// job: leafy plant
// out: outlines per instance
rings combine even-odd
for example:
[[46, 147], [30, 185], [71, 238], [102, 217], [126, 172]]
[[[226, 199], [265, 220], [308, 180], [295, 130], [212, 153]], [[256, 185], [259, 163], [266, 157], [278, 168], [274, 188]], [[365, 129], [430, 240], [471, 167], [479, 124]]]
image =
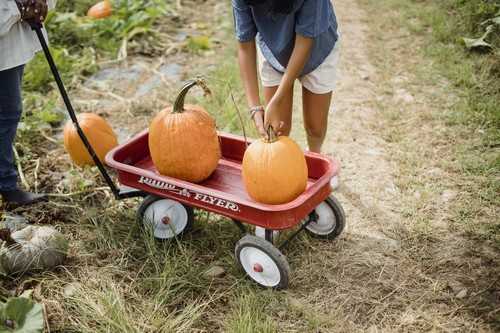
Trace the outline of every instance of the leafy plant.
[[209, 37], [205, 35], [200, 35], [202, 36], [190, 36], [188, 40], [188, 49], [195, 53], [196, 53], [203, 50], [208, 50], [212, 48], [212, 43]]
[[[70, 89], [79, 83], [83, 77], [89, 76], [98, 70], [98, 61], [119, 57], [124, 58], [127, 54], [128, 42], [144, 35], [152, 35], [156, 33], [155, 25], [160, 18], [168, 14], [171, 1], [155, 0], [113, 0], [113, 14], [106, 19], [96, 20], [86, 17], [87, 10], [94, 4], [96, 0], [78, 0], [76, 1], [59, 1], [56, 10], [50, 12], [45, 23], [49, 36], [51, 52], [66, 86]], [[32, 132], [38, 128], [56, 124], [62, 120], [60, 116], [55, 110], [54, 100], [59, 99], [55, 95], [56, 87], [51, 73], [43, 54], [39, 53], [26, 67], [23, 83], [24, 97], [26, 110], [37, 112], [24, 113], [20, 131], [21, 141], [32, 138]], [[156, 39], [141, 39], [153, 44]]]
[[44, 325], [43, 309], [41, 304], [36, 303], [27, 297], [23, 296], [20, 297], [8, 298], [5, 303], [0, 303], [0, 331], [3, 332], [28, 333], [37, 333], [43, 331]]
[[113, 2], [113, 14], [109, 17], [104, 19], [96, 20], [84, 16], [81, 12], [75, 11], [64, 11], [65, 6], [61, 4], [63, 11], [58, 10], [48, 17], [47, 24], [49, 31], [49, 35], [56, 45], [64, 45], [81, 51], [86, 48], [91, 47], [96, 50], [98, 54], [106, 56], [110, 53], [116, 53], [123, 44], [142, 34], [154, 34], [154, 24], [160, 17], [165, 16], [168, 12], [169, 7], [166, 1], [154, 0], [117, 0]]
[[486, 31], [481, 37], [477, 38], [463, 38], [465, 45], [468, 49], [486, 49], [490, 50], [493, 49], [493, 45], [487, 41], [488, 37], [495, 31], [500, 27], [500, 12], [497, 13], [498, 16], [487, 20], [482, 23], [481, 26], [486, 26]]
[[487, 28], [485, 33], [479, 38], [463, 38], [465, 45], [468, 49], [492, 49], [493, 47], [489, 42], [488, 44], [487, 39], [490, 34], [494, 31], [494, 25], [489, 25]]

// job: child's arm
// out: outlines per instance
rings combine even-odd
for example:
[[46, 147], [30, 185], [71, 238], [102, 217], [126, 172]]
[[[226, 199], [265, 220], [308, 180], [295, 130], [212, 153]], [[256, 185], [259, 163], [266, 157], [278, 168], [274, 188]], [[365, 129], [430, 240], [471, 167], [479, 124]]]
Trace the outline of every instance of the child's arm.
[[310, 56], [314, 41], [312, 38], [307, 37], [297, 34], [295, 41], [295, 46], [288, 64], [285, 73], [275, 94], [267, 107], [265, 115], [265, 128], [271, 125], [273, 129], [279, 133], [279, 130], [283, 121], [279, 118], [279, 110], [284, 106], [282, 106], [286, 92], [293, 88], [294, 81], [298, 78]]
[[[260, 101], [258, 81], [257, 70], [257, 55], [255, 38], [257, 34], [257, 28], [254, 21], [250, 7], [242, 0], [232, 0], [233, 11], [235, 23], [236, 36], [239, 42], [238, 47], [238, 57], [241, 77], [243, 82], [249, 108], [254, 108], [261, 105]], [[258, 130], [261, 135], [265, 135], [263, 124], [263, 111], [259, 111], [253, 114], [253, 119]]]
[[[238, 55], [240, 72], [244, 85], [248, 106], [252, 108], [260, 105], [259, 87], [258, 83], [257, 68], [257, 55], [255, 38], [250, 41], [244, 42], [240, 42], [238, 46]], [[254, 114], [254, 119], [257, 129], [261, 135], [265, 135], [262, 110]]]

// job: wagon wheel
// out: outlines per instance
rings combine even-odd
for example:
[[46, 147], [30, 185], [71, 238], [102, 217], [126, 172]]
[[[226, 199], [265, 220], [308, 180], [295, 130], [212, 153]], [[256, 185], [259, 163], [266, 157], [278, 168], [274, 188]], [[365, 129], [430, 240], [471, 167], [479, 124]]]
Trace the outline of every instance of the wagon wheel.
[[192, 208], [176, 201], [151, 195], [146, 197], [137, 212], [137, 219], [141, 227], [152, 230], [154, 237], [159, 240], [167, 240], [181, 236], [191, 229], [194, 223], [194, 213]]
[[306, 231], [314, 237], [328, 239], [332, 240], [338, 237], [344, 229], [346, 222], [345, 212], [337, 199], [332, 196], [330, 196], [323, 202], [311, 213], [309, 217], [312, 221], [306, 226]]
[[261, 238], [251, 235], [247, 235], [238, 241], [235, 248], [235, 255], [238, 262], [243, 268], [248, 276], [255, 282], [264, 287], [279, 289], [285, 289], [288, 285], [290, 270], [286, 257], [275, 247], [267, 241]]

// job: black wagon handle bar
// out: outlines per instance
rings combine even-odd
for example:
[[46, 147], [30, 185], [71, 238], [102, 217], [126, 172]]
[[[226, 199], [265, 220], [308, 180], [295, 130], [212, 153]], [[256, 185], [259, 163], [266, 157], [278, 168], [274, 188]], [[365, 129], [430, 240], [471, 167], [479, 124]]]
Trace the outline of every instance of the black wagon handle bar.
[[113, 193], [116, 199], [121, 198], [120, 191], [111, 178], [102, 162], [101, 162], [92, 146], [83, 131], [78, 121], [77, 117], [70, 100], [60, 75], [46, 41], [42, 32], [42, 24], [36, 23], [30, 23], [30, 25], [36, 34], [40, 42], [46, 59], [56, 82], [62, 98], [73, 124], [77, 130], [79, 136], [102, 176]]

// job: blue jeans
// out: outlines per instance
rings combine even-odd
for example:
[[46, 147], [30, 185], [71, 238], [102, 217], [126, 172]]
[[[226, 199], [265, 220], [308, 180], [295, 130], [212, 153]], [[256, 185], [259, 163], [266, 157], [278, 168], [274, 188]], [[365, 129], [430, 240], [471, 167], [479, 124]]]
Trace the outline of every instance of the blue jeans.
[[24, 69], [25, 65], [6, 70], [0, 72], [0, 191], [7, 191], [17, 189], [17, 176], [16, 167], [14, 161], [13, 145], [19, 121], [21, 120], [22, 109], [21, 86]]

